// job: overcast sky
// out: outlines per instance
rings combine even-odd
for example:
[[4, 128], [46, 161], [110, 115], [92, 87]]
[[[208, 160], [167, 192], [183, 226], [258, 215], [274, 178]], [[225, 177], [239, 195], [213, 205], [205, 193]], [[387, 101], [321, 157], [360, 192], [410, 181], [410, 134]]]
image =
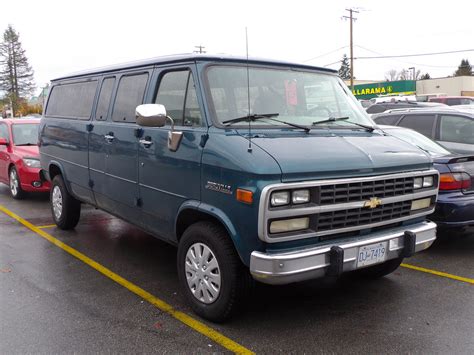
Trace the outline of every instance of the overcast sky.
[[[39, 88], [57, 76], [84, 69], [163, 55], [193, 52], [195, 45], [203, 45], [208, 53], [222, 53], [245, 56], [245, 27], [249, 28], [249, 56], [280, 59], [339, 69], [341, 63], [329, 64], [339, 61], [345, 52], [349, 57], [349, 22], [341, 17], [349, 15], [345, 8], [358, 8], [357, 20], [354, 24], [354, 57], [385, 55], [401, 55], [474, 49], [474, 0], [455, 0], [439, 2], [407, 0], [389, 1], [379, 0], [303, 1], [299, 0], [281, 1], [231, 1], [219, 0], [170, 1], [120, 0], [113, 1], [89, 0], [74, 1], [26, 0], [12, 0], [1, 4], [0, 29], [2, 33], [10, 23], [20, 35], [23, 48], [35, 72], [35, 81]], [[474, 64], [474, 51], [461, 53], [393, 59], [356, 59], [354, 65], [356, 79], [383, 80], [386, 73], [392, 69], [400, 70], [414, 67], [433, 77], [444, 77], [453, 73], [464, 57]]]

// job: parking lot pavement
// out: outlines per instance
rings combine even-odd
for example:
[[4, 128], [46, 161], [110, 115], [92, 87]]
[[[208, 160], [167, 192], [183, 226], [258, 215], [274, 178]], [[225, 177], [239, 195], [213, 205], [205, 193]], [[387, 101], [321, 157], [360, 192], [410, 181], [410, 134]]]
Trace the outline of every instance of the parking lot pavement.
[[[474, 353], [474, 303], [474, 235], [446, 237], [427, 251], [405, 260], [406, 265], [384, 279], [369, 282], [347, 278], [337, 281], [316, 281], [284, 286], [258, 286], [245, 311], [226, 324], [217, 325], [201, 320], [191, 312], [179, 290], [176, 269], [176, 249], [105, 213], [89, 207], [84, 207], [81, 221], [75, 230], [66, 232], [53, 227], [47, 197], [31, 197], [23, 201], [16, 201], [9, 198], [7, 188], [2, 186], [0, 190], [0, 206], [10, 213], [0, 212], [0, 353], [57, 353], [64, 352], [91, 353], [96, 352], [127, 353], [220, 353], [232, 351], [253, 351], [257, 353], [325, 353], [329, 352], [378, 353]], [[13, 219], [14, 213], [33, 225], [33, 230]], [[62, 250], [61, 241], [73, 251]], [[410, 265], [421, 267], [423, 271], [409, 269]], [[109, 275], [100, 273], [100, 267], [110, 271]], [[98, 264], [96, 269], [88, 265], [89, 260]], [[86, 259], [72, 255], [75, 251]], [[164, 312], [163, 304], [172, 309]], [[430, 271], [446, 273], [437, 276]]]

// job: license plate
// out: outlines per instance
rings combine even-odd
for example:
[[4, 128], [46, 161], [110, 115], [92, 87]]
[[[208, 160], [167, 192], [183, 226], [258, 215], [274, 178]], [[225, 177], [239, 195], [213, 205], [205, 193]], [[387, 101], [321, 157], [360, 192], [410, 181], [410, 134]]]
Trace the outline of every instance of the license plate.
[[386, 260], [387, 248], [387, 242], [378, 243], [364, 246], [359, 248], [357, 259], [357, 267], [361, 267], [370, 265], [380, 263]]

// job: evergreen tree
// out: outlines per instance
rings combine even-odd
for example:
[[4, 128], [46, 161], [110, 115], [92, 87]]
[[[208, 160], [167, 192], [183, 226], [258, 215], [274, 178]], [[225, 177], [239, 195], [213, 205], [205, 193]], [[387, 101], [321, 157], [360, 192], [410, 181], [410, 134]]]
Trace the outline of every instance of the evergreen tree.
[[350, 67], [349, 60], [346, 54], [344, 54], [341, 62], [341, 66], [338, 72], [339, 76], [344, 80], [349, 80], [351, 77], [351, 72]]
[[454, 76], [470, 76], [474, 75], [473, 72], [472, 67], [469, 62], [468, 59], [462, 59], [461, 63], [458, 68], [454, 73]]
[[0, 45], [0, 90], [3, 90], [8, 98], [12, 101], [14, 112], [18, 109], [20, 102], [33, 92], [35, 88], [32, 69], [28, 62], [27, 58], [19, 40], [19, 35], [10, 24], [5, 31], [3, 37], [3, 41]]
[[430, 75], [428, 74], [430, 73], [426, 73], [422, 75], [421, 74], [420, 80], [424, 80], [431, 79]]

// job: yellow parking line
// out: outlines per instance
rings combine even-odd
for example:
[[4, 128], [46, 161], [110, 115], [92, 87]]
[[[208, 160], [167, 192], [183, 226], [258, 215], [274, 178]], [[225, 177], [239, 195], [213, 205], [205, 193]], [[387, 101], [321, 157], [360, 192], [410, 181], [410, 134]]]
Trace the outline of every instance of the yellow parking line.
[[16, 220], [26, 227], [45, 239], [83, 262], [114, 281], [152, 304], [162, 311], [167, 313], [171, 316], [198, 332], [212, 340], [216, 343], [237, 354], [254, 354], [252, 351], [242, 346], [201, 322], [182, 312], [175, 310], [172, 306], [132, 283], [78, 251], [67, 245], [9, 210], [0, 204], [0, 210], [7, 215]]
[[403, 263], [401, 266], [406, 268], [428, 273], [439, 276], [448, 278], [467, 283], [474, 284], [474, 279], [463, 277], [458, 276], [447, 273], [429, 269], [412, 265]]
[[56, 224], [52, 224], [50, 225], [36, 226], [36, 228], [43, 229], [51, 228], [56, 227]]

